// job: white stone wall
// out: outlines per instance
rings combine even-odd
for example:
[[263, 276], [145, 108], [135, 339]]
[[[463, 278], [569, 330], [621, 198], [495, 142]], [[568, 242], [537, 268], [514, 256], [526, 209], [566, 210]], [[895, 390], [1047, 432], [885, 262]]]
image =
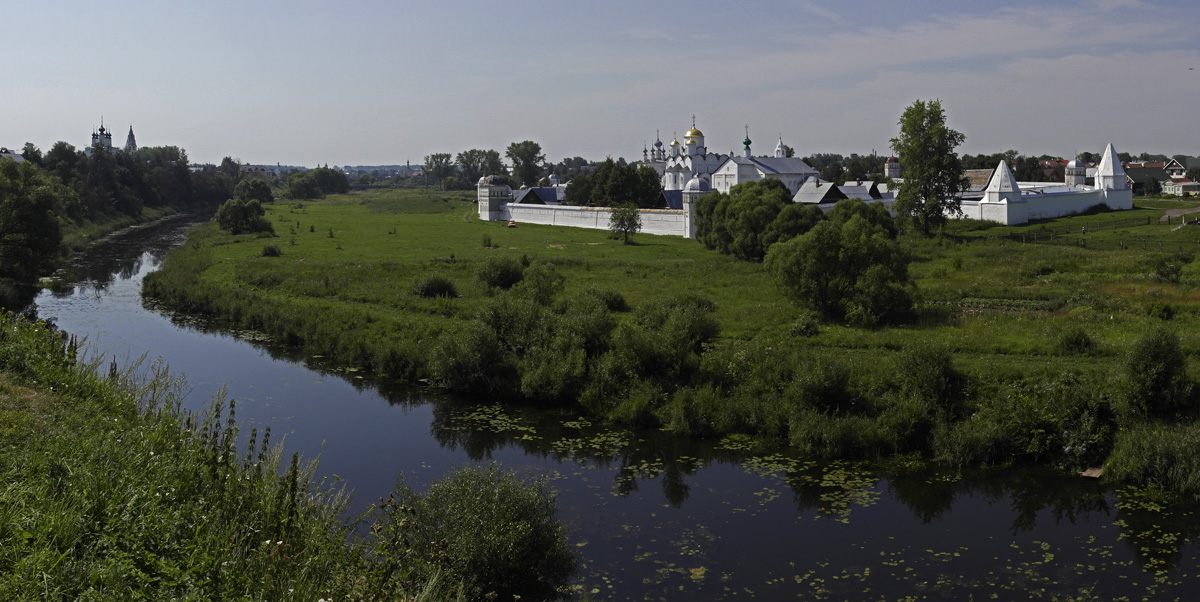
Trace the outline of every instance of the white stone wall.
[[1114, 210], [1133, 209], [1131, 190], [1108, 190], [1088, 189], [1023, 196], [1020, 201], [1012, 202], [962, 201], [961, 206], [964, 218], [976, 219], [996, 222], [1007, 225], [1024, 224], [1031, 220], [1053, 218], [1082, 212], [1102, 203]]
[[[607, 208], [537, 205], [506, 204], [506, 210], [501, 220], [515, 220], [518, 224], [524, 223], [564, 226], [608, 230], [611, 218], [611, 209]], [[687, 225], [683, 210], [659, 209], [641, 209], [642, 233], [661, 235], [687, 236]]]

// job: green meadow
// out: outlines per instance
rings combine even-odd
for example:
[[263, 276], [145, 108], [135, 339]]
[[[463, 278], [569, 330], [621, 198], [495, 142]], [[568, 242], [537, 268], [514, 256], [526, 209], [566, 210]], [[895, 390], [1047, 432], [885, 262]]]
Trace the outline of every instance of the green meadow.
[[[553, 408], [582, 409], [609, 420], [703, 437], [742, 433], [820, 457], [913, 458], [963, 464], [1047, 463], [1073, 469], [1109, 464], [1108, 478], [1158, 483], [1170, 489], [1200, 494], [1200, 461], [1187, 445], [1197, 437], [1191, 385], [1197, 378], [1200, 265], [1192, 260], [1200, 244], [1200, 227], [1159, 221], [1165, 210], [1197, 207], [1187, 200], [1140, 199], [1135, 210], [1076, 216], [1010, 227], [961, 220], [937, 238], [904, 237], [919, 295], [918, 311], [909, 323], [870, 330], [823, 323], [779, 294], [763, 266], [722, 256], [689, 239], [638, 234], [629, 246], [597, 230], [479, 221], [471, 194], [418, 190], [374, 190], [301, 203], [277, 202], [266, 210], [276, 235], [229, 235], [211, 224], [198, 227], [146, 282], [145, 294], [181, 311], [205, 313], [238, 328], [250, 328], [348, 366], [412, 381], [422, 379], [484, 397], [522, 399]], [[483, 283], [500, 265], [516, 265], [528, 277], [510, 290]], [[422, 296], [433, 276], [454, 294]]]

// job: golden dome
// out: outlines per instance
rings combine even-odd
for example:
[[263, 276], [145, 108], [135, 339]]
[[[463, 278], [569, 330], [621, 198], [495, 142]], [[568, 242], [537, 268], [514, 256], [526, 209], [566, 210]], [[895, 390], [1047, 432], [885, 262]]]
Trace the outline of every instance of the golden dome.
[[678, 140], [674, 138], [670, 144], [670, 146], [680, 146], [680, 144]]
[[696, 138], [704, 136], [702, 132], [694, 127], [685, 133], [685, 138]]

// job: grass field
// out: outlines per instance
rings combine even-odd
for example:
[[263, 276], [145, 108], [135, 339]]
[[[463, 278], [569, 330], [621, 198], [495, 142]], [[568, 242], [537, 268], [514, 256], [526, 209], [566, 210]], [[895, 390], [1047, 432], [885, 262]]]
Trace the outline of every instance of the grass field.
[[[548, 400], [575, 400], [614, 420], [667, 428], [701, 437], [741, 431], [779, 439], [822, 456], [873, 456], [915, 452], [962, 462], [1042, 461], [1073, 465], [1100, 462], [1144, 429], [1193, 424], [1188, 404], [1170, 418], [1134, 416], [1122, 408], [1137, 374], [1128, 355], [1132, 346], [1149, 332], [1173, 332], [1182, 351], [1180, 379], [1197, 378], [1200, 263], [1193, 262], [1200, 226], [1177, 228], [1159, 220], [1165, 209], [1191, 208], [1190, 201], [1140, 200], [1135, 210], [1061, 218], [1012, 228], [977, 222], [954, 222], [939, 239], [904, 238], [920, 300], [918, 317], [910, 323], [871, 331], [826, 323], [813, 326], [810, 313], [788, 302], [775, 288], [762, 265], [730, 259], [679, 237], [639, 235], [627, 246], [599, 230], [480, 222], [469, 193], [375, 190], [306, 203], [267, 208], [276, 237], [233, 236], [204, 225], [147, 280], [146, 292], [178, 308], [215, 315], [348, 364], [411, 380], [436, 375], [438, 354], [478, 356], [477, 371], [493, 369], [486, 362], [506, 363], [515, 375], [496, 372], [527, 397], [555, 382]], [[477, 275], [490, 261], [505, 257], [545, 266], [563, 282], [545, 309], [515, 309], [504, 300], [527, 297], [486, 286]], [[581, 359], [569, 360], [578, 344], [563, 335], [581, 321], [574, 299], [593, 289], [619, 294], [634, 311], [603, 312], [604, 343]], [[687, 328], [669, 318], [681, 293], [712, 300], [720, 333], [692, 351], [678, 342]], [[457, 296], [426, 298], [412, 293], [412, 283], [436, 274], [451, 281]], [[1085, 453], [1062, 437], [1080, 431], [1079, 420], [1103, 423], [1090, 431], [1097, 439]], [[539, 335], [496, 335], [501, 317]], [[927, 365], [942, 366], [922, 384], [911, 379]], [[1144, 466], [1124, 475], [1152, 481]], [[1052, 433], [1036, 442], [1029, 431]], [[991, 422], [987, 432], [972, 416]]]

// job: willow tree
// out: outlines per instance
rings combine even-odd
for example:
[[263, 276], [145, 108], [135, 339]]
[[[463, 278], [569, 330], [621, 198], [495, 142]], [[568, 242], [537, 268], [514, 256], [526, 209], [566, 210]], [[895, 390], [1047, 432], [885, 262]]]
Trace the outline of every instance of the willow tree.
[[925, 236], [930, 236], [942, 227], [950, 215], [962, 215], [960, 193], [967, 189], [968, 181], [964, 178], [962, 162], [955, 149], [966, 140], [964, 135], [946, 126], [945, 115], [940, 100], [917, 100], [905, 110], [899, 121], [900, 132], [898, 137], [891, 139], [891, 146], [903, 167], [903, 179], [894, 209], [901, 222], [918, 230]]

